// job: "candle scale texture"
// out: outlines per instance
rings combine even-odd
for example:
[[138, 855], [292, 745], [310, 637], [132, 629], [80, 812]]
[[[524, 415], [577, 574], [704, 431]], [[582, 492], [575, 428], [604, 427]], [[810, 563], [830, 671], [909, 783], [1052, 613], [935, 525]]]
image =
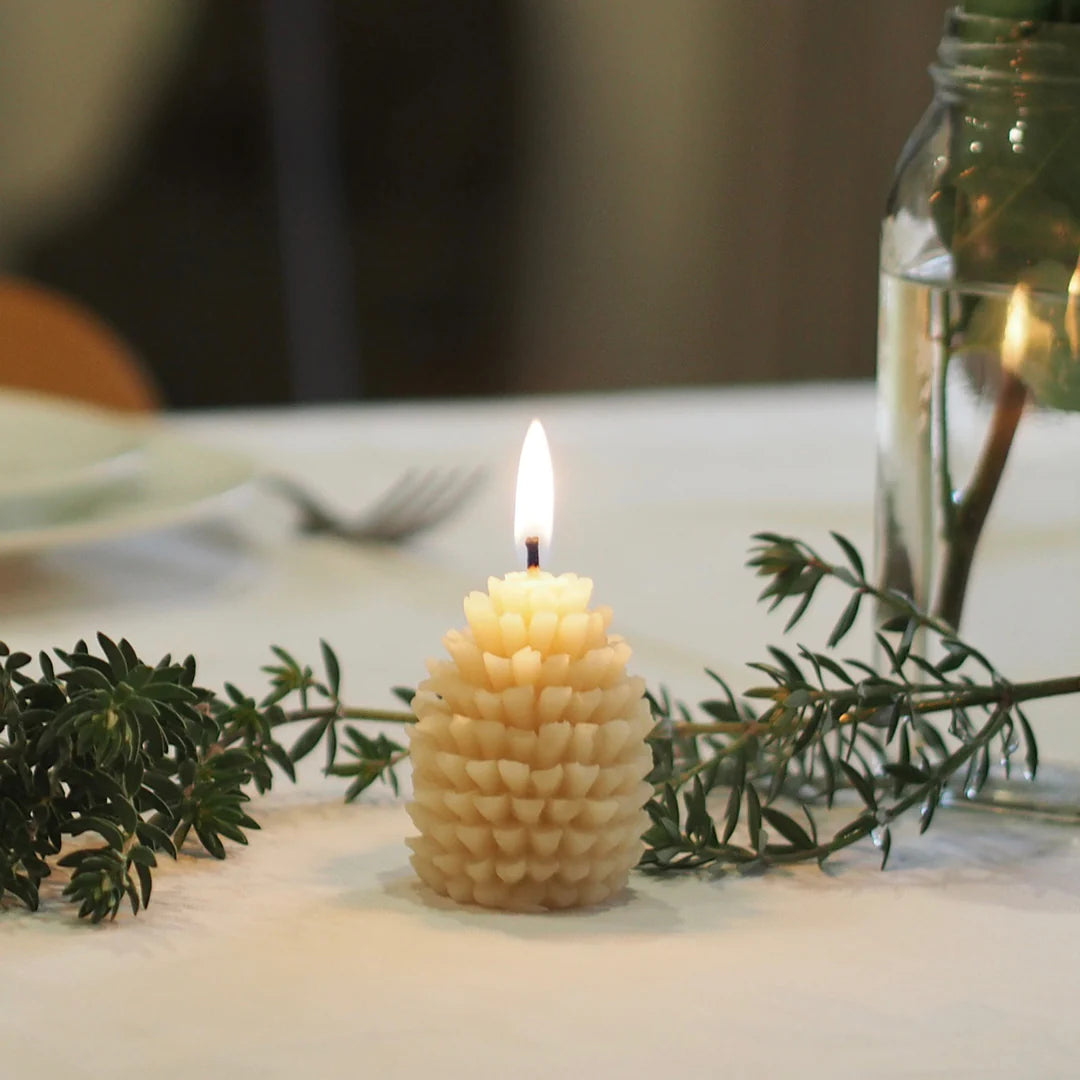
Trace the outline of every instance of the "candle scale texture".
[[452, 659], [428, 662], [429, 674], [412, 701], [418, 721], [410, 733], [415, 797], [408, 810], [421, 835], [408, 839], [416, 872], [432, 889], [457, 901], [515, 910], [541, 910], [599, 903], [619, 892], [640, 856], [648, 817], [643, 808], [652, 791], [645, 779], [653, 762], [646, 738], [653, 726], [643, 680], [625, 673], [631, 650], [621, 638], [608, 635], [610, 609], [588, 609], [592, 588], [590, 579], [530, 571], [489, 580], [489, 593], [473, 592], [464, 600], [468, 629], [450, 632], [443, 640]]

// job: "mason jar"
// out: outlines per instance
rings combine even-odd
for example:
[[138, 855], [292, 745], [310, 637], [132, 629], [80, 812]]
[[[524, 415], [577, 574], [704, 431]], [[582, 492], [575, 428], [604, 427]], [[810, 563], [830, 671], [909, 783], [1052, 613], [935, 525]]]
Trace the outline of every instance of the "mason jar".
[[[1080, 581], [1080, 204], [1080, 24], [995, 18], [950, 10], [934, 66], [934, 99], [902, 150], [881, 234], [877, 415], [876, 573], [880, 584], [900, 589], [956, 627], [980, 590], [1004, 580], [999, 570], [1012, 550], [1027, 569], [1016, 605], [1060, 602], [1062, 574]], [[996, 552], [993, 573], [984, 568], [990, 552]], [[1046, 543], [1046, 559], [1035, 550]]]

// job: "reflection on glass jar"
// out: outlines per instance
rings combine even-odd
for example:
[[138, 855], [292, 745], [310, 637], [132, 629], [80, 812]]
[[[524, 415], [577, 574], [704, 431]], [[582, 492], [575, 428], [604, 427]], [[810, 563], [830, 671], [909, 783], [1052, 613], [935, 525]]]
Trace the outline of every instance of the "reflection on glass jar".
[[882, 230], [878, 366], [878, 432], [877, 567], [880, 582], [909, 594], [955, 626], [959, 624], [984, 537], [1011, 521], [1071, 521], [1080, 540], [1080, 495], [1075, 484], [1055, 484], [1054, 469], [1069, 479], [1080, 455], [1080, 26], [1055, 22], [1023, 22], [954, 12], [949, 12], [933, 75], [936, 96], [902, 153]]

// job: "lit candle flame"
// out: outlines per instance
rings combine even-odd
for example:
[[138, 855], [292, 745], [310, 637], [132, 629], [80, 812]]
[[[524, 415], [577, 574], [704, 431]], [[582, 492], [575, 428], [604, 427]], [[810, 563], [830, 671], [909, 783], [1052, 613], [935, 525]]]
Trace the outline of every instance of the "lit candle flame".
[[1014, 289], [1008, 305], [1005, 328], [1002, 342], [1001, 361], [1003, 367], [1015, 373], [1022, 367], [1031, 331], [1030, 288], [1024, 283], [1019, 283]]
[[528, 546], [530, 540], [546, 546], [551, 540], [554, 496], [552, 463], [546, 435], [539, 420], [534, 419], [529, 426], [524, 442], [519, 462], [516, 492], [514, 526], [515, 540], [518, 546]]
[[1068, 284], [1068, 297], [1065, 316], [1065, 329], [1073, 357], [1080, 357], [1080, 312], [1078, 308], [1080, 304], [1080, 261], [1077, 266]]

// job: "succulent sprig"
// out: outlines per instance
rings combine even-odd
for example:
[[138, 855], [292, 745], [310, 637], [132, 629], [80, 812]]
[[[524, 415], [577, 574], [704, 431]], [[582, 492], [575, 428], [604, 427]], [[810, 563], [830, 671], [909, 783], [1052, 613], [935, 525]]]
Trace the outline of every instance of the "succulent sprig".
[[[0, 900], [7, 894], [32, 910], [39, 906], [41, 884], [57, 864], [70, 872], [63, 895], [77, 905], [78, 914], [93, 921], [115, 916], [126, 898], [135, 913], [149, 904], [158, 854], [174, 857], [187, 841], [195, 841], [216, 859], [226, 858], [225, 840], [244, 845], [258, 824], [248, 811], [252, 793], [270, 790], [277, 772], [295, 780], [295, 763], [323, 741], [327, 754], [325, 771], [358, 775], [345, 796], [350, 799], [379, 778], [395, 785], [403, 748], [384, 735], [368, 736], [347, 720], [370, 719], [401, 722], [412, 718], [407, 712], [347, 709], [340, 700], [340, 665], [331, 647], [322, 643], [323, 677], [274, 646], [275, 662], [263, 670], [270, 676], [270, 691], [257, 701], [228, 682], [222, 697], [197, 684], [194, 658], [178, 663], [168, 656], [153, 664], [141, 660], [129, 643], [98, 635], [99, 654], [80, 641], [73, 649], [39, 654], [37, 676], [30, 674], [31, 656], [0, 647]], [[301, 720], [308, 723], [290, 751], [277, 740], [279, 727]], [[350, 765], [336, 766], [338, 724], [345, 726]], [[79, 842], [61, 856], [67, 837]]]

